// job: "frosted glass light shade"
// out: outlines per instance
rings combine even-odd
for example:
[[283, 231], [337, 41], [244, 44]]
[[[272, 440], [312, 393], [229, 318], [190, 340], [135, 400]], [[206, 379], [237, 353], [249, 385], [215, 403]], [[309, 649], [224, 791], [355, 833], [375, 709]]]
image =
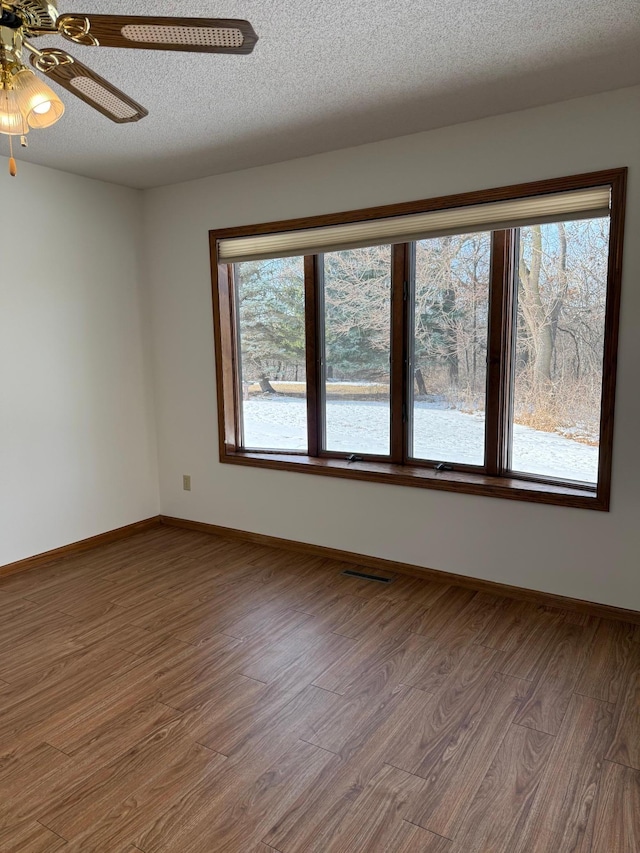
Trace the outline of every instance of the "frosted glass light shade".
[[63, 115], [65, 108], [63, 103], [52, 89], [32, 72], [26, 68], [14, 75], [12, 80], [13, 90], [16, 94], [19, 106], [30, 127], [40, 129], [49, 127], [58, 121]]
[[29, 127], [20, 109], [17, 96], [15, 90], [11, 90], [0, 88], [0, 133], [8, 135], [26, 135], [29, 131]]

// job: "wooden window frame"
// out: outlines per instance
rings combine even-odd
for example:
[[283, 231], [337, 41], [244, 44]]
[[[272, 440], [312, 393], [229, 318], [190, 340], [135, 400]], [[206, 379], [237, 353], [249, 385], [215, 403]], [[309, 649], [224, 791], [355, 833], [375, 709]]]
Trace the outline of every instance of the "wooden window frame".
[[[606, 511], [610, 508], [613, 431], [627, 168], [620, 168], [462, 194], [332, 214], [210, 231], [210, 239], [220, 462], [317, 474], [360, 480]], [[511, 473], [508, 458], [512, 384], [506, 381], [505, 370], [510, 376], [515, 317], [512, 288], [507, 279], [514, 273], [517, 248], [514, 229], [492, 232], [487, 370], [487, 400], [485, 426], [485, 467], [455, 465], [454, 471], [435, 471], [433, 461], [412, 459], [408, 455], [407, 413], [411, 402], [409, 335], [411, 321], [408, 285], [414, 260], [413, 243], [392, 245], [391, 270], [391, 444], [389, 457], [359, 454], [363, 461], [349, 462], [343, 454], [323, 450], [324, 377], [322, 327], [322, 255], [312, 255], [304, 258], [308, 453], [243, 449], [238, 339], [238, 320], [234, 301], [233, 266], [218, 261], [218, 242], [229, 238], [281, 232], [460, 207], [600, 186], [611, 187], [610, 233], [606, 301], [598, 479], [597, 487], [535, 475]]]

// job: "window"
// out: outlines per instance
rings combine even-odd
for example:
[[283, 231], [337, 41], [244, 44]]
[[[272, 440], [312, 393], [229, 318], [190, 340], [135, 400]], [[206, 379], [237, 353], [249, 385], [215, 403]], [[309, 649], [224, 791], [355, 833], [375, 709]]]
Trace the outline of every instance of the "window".
[[238, 313], [238, 352], [239, 378], [242, 391], [241, 417], [242, 435], [240, 443], [242, 447], [302, 451], [307, 452], [305, 353], [304, 288], [304, 263], [302, 258], [284, 258], [236, 264], [234, 272], [235, 296]]
[[485, 406], [487, 390], [486, 377], [491, 233], [483, 232], [420, 240], [415, 243], [415, 272], [411, 279], [411, 336], [413, 382], [411, 386], [411, 428], [409, 457], [422, 460], [440, 460], [449, 463], [483, 466], [485, 450]]
[[324, 349], [322, 379], [323, 383], [324, 449], [345, 454], [365, 454], [389, 457], [391, 436], [390, 396], [391, 326], [391, 247], [387, 245], [329, 253], [323, 255], [322, 295], [322, 312]]
[[211, 240], [221, 461], [603, 510], [609, 507], [616, 355], [626, 171], [622, 169], [495, 190], [308, 219], [211, 232]]
[[530, 226], [519, 229], [517, 311], [512, 423], [512, 469], [516, 471], [565, 480], [597, 484], [603, 374], [609, 217]]

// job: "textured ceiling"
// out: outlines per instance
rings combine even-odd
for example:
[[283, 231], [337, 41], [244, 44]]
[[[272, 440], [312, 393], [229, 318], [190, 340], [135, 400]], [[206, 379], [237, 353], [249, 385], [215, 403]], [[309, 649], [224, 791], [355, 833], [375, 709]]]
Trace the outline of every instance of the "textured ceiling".
[[156, 186], [327, 151], [640, 83], [640, 0], [446, 0], [253, 0], [79, 0], [60, 3], [60, 12], [175, 15], [250, 19], [260, 39], [251, 56], [211, 55], [79, 47], [60, 39], [39, 39], [37, 44], [62, 46], [150, 109], [150, 116], [137, 124], [117, 126], [62, 90], [67, 113], [55, 128], [30, 134], [30, 149], [19, 154], [22, 159], [134, 187]]

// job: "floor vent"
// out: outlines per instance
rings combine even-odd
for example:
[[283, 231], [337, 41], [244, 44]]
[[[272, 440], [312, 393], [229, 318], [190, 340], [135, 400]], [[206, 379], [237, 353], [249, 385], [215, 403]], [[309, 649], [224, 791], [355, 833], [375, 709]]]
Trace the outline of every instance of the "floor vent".
[[342, 572], [341, 574], [351, 577], [355, 577], [361, 579], [373, 581], [381, 583], [388, 584], [392, 582], [394, 578], [387, 578], [379, 576], [372, 575], [354, 570], [349, 570], [349, 569]]

